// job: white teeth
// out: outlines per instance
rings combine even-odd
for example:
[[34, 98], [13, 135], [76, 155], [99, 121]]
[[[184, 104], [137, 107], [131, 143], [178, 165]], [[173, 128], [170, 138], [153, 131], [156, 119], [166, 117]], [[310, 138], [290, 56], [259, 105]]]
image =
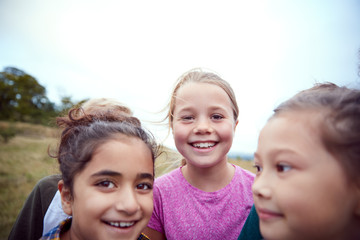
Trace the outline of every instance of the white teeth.
[[207, 148], [212, 147], [216, 144], [214, 143], [194, 143], [193, 146], [197, 148]]
[[119, 227], [129, 227], [134, 225], [134, 222], [110, 222], [108, 223], [112, 226]]

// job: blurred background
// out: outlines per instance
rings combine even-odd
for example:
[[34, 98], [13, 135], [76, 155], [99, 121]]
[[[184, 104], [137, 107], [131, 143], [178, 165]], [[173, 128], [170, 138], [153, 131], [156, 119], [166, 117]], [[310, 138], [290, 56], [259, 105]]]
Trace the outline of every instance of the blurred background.
[[0, 194], [0, 239], [5, 239], [26, 197], [40, 177], [58, 172], [56, 161], [48, 157], [46, 151], [49, 144], [56, 145], [57, 130], [53, 128], [53, 118], [76, 104], [88, 99], [101, 97], [114, 98], [130, 107], [169, 152], [168, 158], [178, 158], [171, 135], [167, 137], [168, 130], [166, 126], [152, 123], [162, 119], [166, 113], [160, 111], [166, 107], [174, 84], [179, 76], [190, 69], [199, 67], [215, 72], [230, 83], [236, 94], [240, 110], [240, 117], [233, 145], [229, 154], [230, 160], [240, 164], [248, 164], [256, 147], [258, 133], [277, 105], [301, 90], [312, 87], [316, 82], [332, 82], [342, 86], [360, 88], [359, 70], [360, 60], [360, 2], [356, 0], [237, 0], [222, 1], [208, 0], [159, 1], [77, 0], [50, 1], [46, 0], [0, 0]]
[[[203, 0], [165, 1], [72, 0], [53, 1], [41, 0], [0, 0], [0, 71], [6, 67], [15, 67], [34, 77], [46, 90], [46, 95], [50, 101], [60, 105], [63, 97], [70, 97], [73, 102], [96, 97], [108, 97], [115, 98], [131, 107], [137, 116], [143, 120], [160, 140], [164, 140], [167, 132], [166, 127], [157, 128], [147, 121], [163, 119], [158, 112], [166, 106], [174, 83], [181, 74], [193, 68], [201, 67], [214, 71], [230, 83], [235, 90], [240, 108], [240, 117], [232, 152], [237, 153], [253, 153], [256, 147], [257, 135], [275, 106], [300, 90], [311, 87], [316, 82], [328, 81], [352, 87], [359, 87], [358, 71], [360, 42], [360, 2], [356, 0], [275, 0], [207, 1]], [[164, 141], [170, 147], [174, 147], [171, 137]]]

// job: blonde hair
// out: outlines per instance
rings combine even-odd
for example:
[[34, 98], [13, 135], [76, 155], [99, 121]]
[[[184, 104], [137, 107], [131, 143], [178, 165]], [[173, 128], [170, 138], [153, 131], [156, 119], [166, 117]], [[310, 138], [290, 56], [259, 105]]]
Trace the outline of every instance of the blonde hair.
[[102, 114], [104, 115], [111, 112], [113, 114], [118, 114], [131, 116], [133, 115], [132, 111], [126, 106], [122, 103], [117, 101], [116, 99], [106, 98], [94, 98], [96, 99], [91, 99], [85, 102], [81, 105], [81, 107], [87, 115], [88, 114], [92, 114], [96, 113], [97, 115]]

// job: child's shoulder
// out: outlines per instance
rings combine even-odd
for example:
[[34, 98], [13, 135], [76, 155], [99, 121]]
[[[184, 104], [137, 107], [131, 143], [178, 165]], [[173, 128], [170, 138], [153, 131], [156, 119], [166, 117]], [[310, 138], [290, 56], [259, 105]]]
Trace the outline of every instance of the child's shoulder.
[[39, 180], [35, 186], [41, 189], [48, 189], [46, 188], [56, 189], [57, 192], [58, 184], [58, 183], [62, 178], [60, 174], [55, 174], [53, 175], [47, 176]]

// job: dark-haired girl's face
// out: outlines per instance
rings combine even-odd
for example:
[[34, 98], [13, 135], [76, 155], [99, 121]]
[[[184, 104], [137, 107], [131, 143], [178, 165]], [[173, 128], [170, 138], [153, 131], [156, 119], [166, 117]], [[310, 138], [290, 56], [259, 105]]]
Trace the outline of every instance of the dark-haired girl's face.
[[153, 208], [153, 195], [152, 191], [154, 178], [153, 173], [153, 164], [151, 152], [145, 143], [137, 138], [124, 136], [121, 140], [111, 140], [98, 147], [91, 160], [81, 172], [74, 177], [73, 197], [67, 205], [63, 203], [64, 211], [73, 216], [71, 227], [67, 234], [70, 234], [72, 239], [137, 239], [141, 232], [146, 226], [151, 216]]

